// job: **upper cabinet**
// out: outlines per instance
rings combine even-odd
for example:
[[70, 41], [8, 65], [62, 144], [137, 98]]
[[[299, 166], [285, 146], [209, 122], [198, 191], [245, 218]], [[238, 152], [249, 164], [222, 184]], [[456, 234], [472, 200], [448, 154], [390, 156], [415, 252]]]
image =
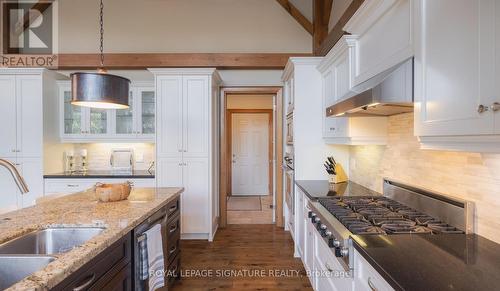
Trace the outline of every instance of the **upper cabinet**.
[[355, 36], [356, 48], [355, 53], [356, 63], [353, 75], [352, 85], [356, 86], [376, 75], [404, 61], [413, 56], [412, 19], [411, 0], [371, 0], [364, 2], [348, 22], [344, 28], [345, 31]]
[[67, 81], [59, 81], [60, 109], [60, 134], [62, 142], [93, 142], [97, 141], [124, 142], [154, 142], [155, 132], [155, 92], [153, 83], [131, 83], [129, 101], [130, 109], [112, 110], [100, 109], [75, 106], [71, 104], [71, 84]]
[[500, 54], [500, 2], [493, 0], [415, 0], [414, 4], [415, 68], [415, 133], [420, 139], [423, 148], [432, 149], [461, 150], [487, 152], [498, 152], [500, 147], [500, 115], [498, 103], [500, 103]]
[[387, 117], [327, 117], [327, 108], [332, 105], [344, 99], [352, 94], [354, 74], [356, 66], [356, 54], [357, 36], [343, 36], [332, 49], [317, 67], [322, 76], [322, 96], [323, 136], [326, 143], [337, 144], [357, 145], [372, 144], [386, 144], [387, 134]]

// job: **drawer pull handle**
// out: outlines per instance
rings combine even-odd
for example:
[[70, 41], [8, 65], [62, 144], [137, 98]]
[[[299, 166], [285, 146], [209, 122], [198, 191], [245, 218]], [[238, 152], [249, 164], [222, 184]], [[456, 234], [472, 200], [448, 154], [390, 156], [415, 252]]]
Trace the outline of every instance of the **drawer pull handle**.
[[170, 233], [172, 233], [176, 231], [177, 229], [177, 225], [173, 225], [175, 226], [171, 226], [169, 232]]
[[378, 290], [373, 283], [371, 279], [371, 277], [369, 277], [367, 281], [368, 281], [368, 285], [372, 291], [378, 291]]
[[80, 185], [72, 184], [67, 184], [67, 187], [77, 187]]
[[171, 213], [177, 210], [177, 205], [173, 205], [175, 206], [171, 206], [169, 209], [169, 213]]
[[73, 287], [73, 291], [79, 291], [84, 290], [89, 286], [92, 284], [95, 279], [95, 273], [93, 273], [84, 283], [74, 288]]
[[333, 272], [333, 270], [326, 261], [325, 266], [326, 269], [328, 270], [326, 271]]
[[177, 250], [177, 246], [175, 246], [171, 248], [169, 252], [169, 256], [170, 255], [176, 251]]

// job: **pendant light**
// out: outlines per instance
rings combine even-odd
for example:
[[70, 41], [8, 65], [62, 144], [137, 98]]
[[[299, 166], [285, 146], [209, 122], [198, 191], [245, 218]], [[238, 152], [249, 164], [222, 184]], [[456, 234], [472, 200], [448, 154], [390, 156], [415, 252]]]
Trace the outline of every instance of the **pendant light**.
[[129, 108], [129, 92], [130, 80], [124, 77], [108, 74], [104, 67], [103, 38], [104, 34], [103, 21], [103, 0], [100, 0], [100, 56], [101, 68], [96, 72], [78, 72], [70, 74], [71, 80], [71, 85], [72, 99], [71, 104], [85, 107], [109, 109], [125, 109]]

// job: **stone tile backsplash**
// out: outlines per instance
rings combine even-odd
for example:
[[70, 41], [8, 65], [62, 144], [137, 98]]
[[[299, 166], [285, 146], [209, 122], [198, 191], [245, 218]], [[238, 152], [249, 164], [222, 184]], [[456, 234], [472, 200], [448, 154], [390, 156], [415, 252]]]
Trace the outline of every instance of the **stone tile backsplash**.
[[421, 150], [417, 138], [413, 134], [413, 113], [389, 116], [388, 146], [351, 146], [350, 151], [350, 179], [371, 189], [382, 192], [382, 181], [384, 177], [391, 178], [406, 183], [460, 198], [470, 200], [475, 203], [475, 231], [479, 234], [500, 243], [500, 154], [491, 154]]

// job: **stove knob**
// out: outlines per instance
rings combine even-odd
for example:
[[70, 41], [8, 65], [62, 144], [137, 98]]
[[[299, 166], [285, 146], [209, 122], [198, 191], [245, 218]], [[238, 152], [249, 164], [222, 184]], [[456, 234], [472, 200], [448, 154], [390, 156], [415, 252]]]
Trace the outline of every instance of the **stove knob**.
[[340, 247], [340, 241], [338, 239], [334, 239], [332, 242], [333, 246], [337, 248]]
[[334, 243], [336, 240], [331, 234], [328, 240], [328, 246], [331, 248], [335, 248], [335, 244]]
[[348, 254], [348, 249], [346, 248], [336, 247], [335, 250], [335, 256], [338, 257], [346, 257]]
[[317, 219], [316, 224], [316, 229], [319, 231], [321, 231], [321, 224], [322, 226], [321, 221], [320, 219]]
[[332, 232], [327, 230], [326, 232], [325, 230], [325, 237], [331, 237], [332, 236]]
[[308, 218], [312, 218], [312, 217], [317, 215], [312, 212], [313, 211], [308, 211]]
[[311, 217], [311, 222], [314, 223], [316, 218], [316, 214], [314, 213], [312, 213], [310, 219]]

